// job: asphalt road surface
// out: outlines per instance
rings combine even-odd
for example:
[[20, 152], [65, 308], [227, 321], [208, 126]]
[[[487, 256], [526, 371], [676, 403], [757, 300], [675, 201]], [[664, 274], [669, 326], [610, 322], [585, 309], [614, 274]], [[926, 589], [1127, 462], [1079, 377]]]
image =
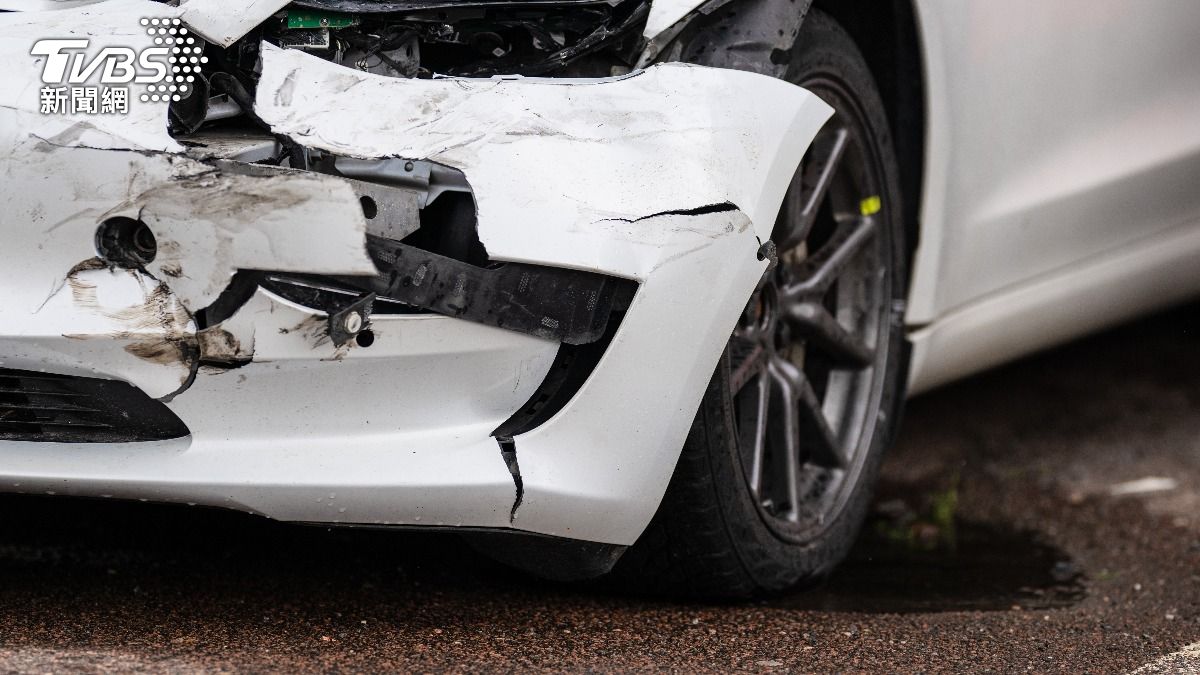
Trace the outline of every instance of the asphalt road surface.
[[469, 671], [548, 670], [1050, 672], [1200, 672], [1200, 608], [1200, 308], [1194, 304], [998, 370], [912, 401], [899, 445], [889, 457], [875, 512], [851, 561], [822, 588], [769, 602], [725, 605], [676, 603], [531, 580], [483, 559], [452, 536], [287, 526], [244, 515], [194, 508], [22, 496], [0, 497], [0, 671]]

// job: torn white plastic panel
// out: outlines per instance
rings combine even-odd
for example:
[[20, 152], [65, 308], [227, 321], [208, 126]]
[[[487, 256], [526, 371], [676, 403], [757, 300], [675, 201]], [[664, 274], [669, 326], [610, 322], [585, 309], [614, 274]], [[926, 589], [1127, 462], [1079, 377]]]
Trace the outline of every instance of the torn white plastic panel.
[[767, 264], [756, 259], [758, 241], [747, 218], [737, 211], [689, 216], [674, 214], [652, 217], [641, 224], [669, 233], [661, 262], [641, 286], [614, 339], [593, 374], [564, 410], [543, 425], [514, 439], [524, 486], [524, 498], [513, 525], [524, 530], [614, 544], [633, 544], [658, 508], [706, 387], [738, 317]]
[[[266, 45], [257, 105], [273, 126], [306, 145], [361, 158], [403, 157], [436, 161], [463, 170], [477, 197], [480, 235], [492, 258], [602, 271], [640, 280], [639, 289], [608, 352], [576, 398], [543, 426], [515, 440], [526, 491], [515, 527], [621, 545], [634, 540], [656, 510], [708, 378], [743, 304], [767, 264], [756, 257], [803, 150], [830, 111], [819, 99], [792, 85], [747, 73], [666, 65], [627, 78], [589, 81], [516, 79], [415, 81], [378, 78]], [[373, 345], [334, 347], [324, 334], [324, 316], [262, 293], [231, 318], [195, 337], [197, 351], [232, 368], [199, 367], [191, 386], [168, 404], [192, 430], [190, 439], [161, 444], [77, 446], [0, 442], [0, 478], [66, 493], [164, 499], [233, 506], [289, 520], [391, 524], [507, 527], [517, 491], [491, 432], [525, 402], [543, 379], [558, 349], [553, 342], [439, 316], [373, 316]], [[64, 326], [98, 336], [121, 332], [117, 326], [88, 321], [65, 281], [70, 270], [94, 257], [94, 229], [107, 216], [137, 212], [155, 229], [162, 258], [150, 269], [178, 305], [192, 312], [236, 266], [286, 270], [300, 264], [351, 274], [364, 271], [365, 253], [346, 244], [363, 230], [358, 200], [345, 200], [336, 178], [279, 178], [211, 173], [213, 165], [161, 150], [180, 150], [165, 134], [163, 116], [136, 114], [100, 129], [69, 118], [46, 122], [24, 97], [19, 106], [0, 109], [0, 147], [6, 160], [6, 265], [0, 265], [0, 367], [118, 377], [157, 394], [180, 378], [180, 368], [147, 362], [115, 340], [64, 337]], [[15, 58], [18, 87], [36, 95], [38, 70]], [[38, 353], [14, 358], [16, 344], [38, 331]], [[313, 241], [292, 251], [284, 221]], [[119, 273], [100, 269], [99, 281], [126, 285]], [[0, 29], [0, 52], [16, 54], [4, 41], [18, 38]], [[103, 354], [80, 351], [107, 342], [112, 350]], [[324, 222], [329, 231], [308, 228], [306, 217]], [[203, 228], [184, 228], [198, 212]], [[215, 206], [232, 193], [227, 214]], [[732, 204], [715, 213], [699, 207]], [[252, 198], [271, 206], [256, 212]]]
[[[4, 264], [0, 266], [0, 284], [6, 300], [0, 304], [0, 366], [33, 370], [115, 376], [140, 386], [151, 396], [164, 396], [178, 389], [191, 369], [180, 350], [126, 349], [135, 343], [151, 346], [158, 341], [181, 348], [191, 328], [172, 311], [160, 311], [174, 296], [162, 297], [157, 281], [129, 272], [98, 269], [94, 236], [105, 212], [128, 198], [172, 177], [173, 159], [163, 155], [52, 146], [25, 136], [7, 122], [17, 115], [12, 111], [0, 110], [0, 152], [5, 158]], [[129, 292], [134, 285], [141, 294], [140, 303]]]
[[[0, 14], [0, 62], [7, 86], [0, 88], [0, 156], [4, 157], [5, 261], [0, 267], [0, 285], [7, 299], [0, 306], [0, 359], [4, 366], [56, 372], [81, 372], [124, 379], [159, 397], [177, 391], [192, 369], [193, 328], [159, 310], [166, 301], [191, 313], [209, 304], [239, 267], [371, 275], [375, 270], [364, 250], [364, 218], [353, 190], [339, 178], [309, 175], [269, 178], [221, 174], [211, 165], [168, 153], [184, 149], [167, 135], [165, 104], [140, 102], [133, 87], [128, 114], [42, 114], [38, 106], [45, 57], [30, 57], [33, 40], [40, 38], [87, 38], [89, 58], [108, 46], [141, 48], [153, 45], [140, 19], [172, 15], [174, 7], [135, 0], [114, 0], [67, 11]], [[159, 255], [148, 268], [157, 280], [137, 277], [144, 292], [144, 302], [104, 303], [104, 297], [118, 297], [133, 273], [80, 269], [96, 257], [95, 237], [98, 224], [116, 214], [145, 218], [158, 239]], [[72, 287], [72, 283], [91, 284], [101, 301], [98, 305]], [[44, 340], [61, 335], [73, 336], [60, 344]]]
[[[140, 22], [142, 17], [171, 17], [177, 11], [174, 7], [144, 0], [111, 0], [63, 11], [0, 13], [0, 64], [4, 85], [0, 90], [0, 109], [5, 115], [0, 121], [0, 134], [19, 134], [22, 139], [40, 140], [52, 146], [169, 151], [179, 151], [183, 148], [168, 135], [166, 125], [166, 103], [139, 101], [139, 85], [129, 85], [128, 114], [41, 114], [39, 93], [43, 86], [64, 86], [58, 83], [44, 84], [42, 78], [47, 56], [30, 56], [34, 42], [39, 39], [87, 39], [87, 48], [68, 50], [84, 54], [89, 61], [106, 47], [128, 47], [138, 52], [155, 45]], [[86, 85], [97, 86], [93, 79]]]
[[[20, 113], [0, 109], [0, 142], [5, 158], [5, 265], [0, 265], [0, 284], [6, 299], [0, 306], [0, 365], [13, 368], [115, 377], [132, 383], [154, 398], [177, 393], [190, 379], [200, 353], [190, 314], [210, 303], [241, 266], [300, 271], [321, 267], [335, 273], [374, 273], [364, 249], [364, 224], [355, 193], [339, 179], [307, 175], [279, 178], [221, 175], [211, 166], [174, 155], [53, 145], [21, 133]], [[110, 270], [96, 259], [95, 236], [100, 222], [115, 214], [146, 218], [157, 237], [159, 255], [148, 267], [153, 276], [126, 270]]]
[[[370, 325], [374, 340], [370, 347], [359, 347], [352, 341], [339, 348], [327, 337], [325, 313], [297, 305], [261, 289], [222, 326], [241, 349], [253, 352], [253, 362], [231, 371], [200, 375], [192, 389], [169, 404], [198, 437], [265, 437], [293, 443], [304, 439], [315, 447], [320, 439], [335, 443], [343, 453], [371, 435], [391, 444], [395, 451], [437, 452], [440, 445], [415, 442], [424, 434], [459, 434], [462, 438], [451, 445], [475, 442], [463, 430], [488, 427], [478, 438], [489, 442], [488, 463], [503, 471], [510, 489], [512, 484], [490, 432], [530, 397], [548, 370], [559, 346], [555, 342], [438, 315], [372, 315]], [[262, 401], [287, 421], [264, 423], [261, 410], [245, 404], [246, 400]]]
[[230, 175], [207, 166], [184, 161], [180, 163], [200, 174], [177, 172], [170, 181], [159, 183], [114, 207], [106, 216], [124, 215], [144, 220], [158, 240], [158, 256], [145, 267], [155, 276], [168, 282], [173, 292], [192, 310], [208, 306], [226, 288], [237, 269], [252, 269], [327, 274], [373, 275], [377, 272], [365, 249], [365, 220], [355, 192], [346, 181], [323, 175], [297, 172], [276, 176]]
[[264, 137], [261, 133], [217, 131], [202, 130], [188, 136], [189, 146], [187, 152], [192, 157], [208, 160], [230, 160], [251, 163], [272, 159], [279, 154], [280, 146], [274, 138]]
[[[616, 336], [589, 380], [565, 408], [538, 428], [514, 439], [525, 493], [513, 524], [519, 529], [608, 543], [631, 544], [650, 520], [664, 492], [703, 391], [740, 311], [767, 265], [756, 256], [760, 243], [769, 237], [784, 192], [807, 145], [831, 112], [816, 96], [790, 84], [754, 74], [679, 65], [658, 66], [625, 78], [603, 80], [491, 79], [398, 80], [359, 73], [305, 55], [265, 46], [256, 110], [273, 128], [302, 144], [350, 156], [426, 159], [462, 169], [475, 192], [479, 235], [491, 257], [586, 269], [635, 278], [642, 282]], [[695, 209], [720, 203], [732, 206], [716, 213]]]
[[669, 29], [689, 14], [704, 4], [706, 0], [653, 0], [643, 34], [648, 39], [652, 39]]
[[[282, 179], [221, 175], [210, 165], [169, 153], [184, 149], [167, 135], [164, 104], [144, 103], [131, 94], [129, 114], [42, 114], [38, 106], [45, 58], [29, 56], [33, 41], [39, 37], [87, 38], [89, 56], [108, 46], [144, 47], [152, 44], [139, 19], [148, 16], [168, 16], [174, 9], [160, 3], [117, 0], [66, 11], [0, 14], [0, 68], [4, 68], [6, 86], [0, 89], [0, 150], [4, 171], [4, 264], [0, 266], [0, 284], [6, 299], [0, 306], [0, 366], [112, 377], [130, 382], [157, 398], [179, 390], [195, 367], [194, 328], [166, 306], [183, 309], [186, 316], [209, 303], [241, 265], [267, 269], [311, 270], [314, 264], [331, 272], [355, 274], [375, 272], [364, 249], [364, 222], [356, 194], [338, 178], [304, 175]], [[159, 256], [149, 269], [157, 280], [128, 272], [93, 269], [96, 231], [101, 222], [114, 215], [145, 216], [158, 238]], [[144, 292], [140, 303], [122, 295], [132, 282]], [[72, 283], [95, 287], [83, 294]]]
[[769, 238], [778, 206], [805, 147], [832, 111], [819, 98], [794, 85], [756, 74], [676, 64], [661, 65], [623, 78], [592, 80], [522, 78], [405, 80], [357, 72], [297, 51], [262, 45], [263, 70], [254, 109], [272, 128], [302, 144], [350, 156], [427, 159], [461, 169], [474, 189], [478, 210], [478, 234], [493, 259], [541, 262], [644, 279], [658, 259], [666, 239], [663, 230], [633, 220], [654, 214], [730, 202], [749, 216], [760, 239]]
[[[365, 251], [365, 222], [355, 193], [343, 180], [307, 174], [272, 177], [227, 175], [206, 164], [175, 155], [54, 146], [25, 136], [1, 123], [12, 113], [0, 110], [0, 144], [7, 158], [5, 264], [0, 267], [0, 286], [6, 290], [6, 303], [0, 303], [0, 335], [19, 336], [69, 334], [76, 338], [39, 356], [21, 347], [3, 348], [5, 365], [40, 370], [73, 369], [86, 362], [93, 372], [120, 377], [144, 388], [151, 396], [164, 396], [180, 387], [177, 370], [195, 365], [168, 359], [169, 353], [118, 349], [110, 358], [99, 358], [87, 336], [110, 337], [133, 333], [144, 341], [140, 331], [126, 327], [97, 325], [88, 318], [96, 308], [70, 292], [77, 266], [94, 259], [96, 229], [107, 218], [119, 215], [144, 218], [157, 238], [158, 255], [146, 269], [168, 287], [170, 298], [191, 313], [212, 303], [238, 268], [321, 272], [335, 274], [375, 274], [375, 269]], [[147, 302], [158, 289], [146, 285]], [[146, 370], [146, 361], [157, 364], [157, 370]]]
[[92, 257], [67, 272], [61, 285], [37, 310], [23, 321], [17, 312], [0, 313], [4, 336], [0, 340], [0, 365], [26, 369], [74, 372], [119, 371], [124, 379], [137, 383], [151, 397], [163, 397], [177, 391], [190, 380], [196, 349], [195, 327], [191, 316], [165, 285], [145, 274], [134, 270], [111, 269]]
[[289, 0], [181, 0], [179, 4], [180, 15], [185, 24], [206, 40], [224, 47], [228, 47], [245, 34], [288, 4]]
[[370, 347], [335, 348], [323, 334], [325, 316], [261, 290], [222, 326], [230, 332], [230, 342], [255, 353], [254, 361], [232, 370], [202, 368], [189, 390], [168, 404], [192, 431], [189, 438], [159, 443], [117, 444], [1, 443], [0, 474], [5, 488], [20, 482], [19, 490], [185, 502], [234, 508], [286, 520], [377, 525], [507, 527], [516, 488], [490, 432], [530, 397], [554, 361], [557, 343], [437, 315], [374, 315], [370, 324], [376, 340]]

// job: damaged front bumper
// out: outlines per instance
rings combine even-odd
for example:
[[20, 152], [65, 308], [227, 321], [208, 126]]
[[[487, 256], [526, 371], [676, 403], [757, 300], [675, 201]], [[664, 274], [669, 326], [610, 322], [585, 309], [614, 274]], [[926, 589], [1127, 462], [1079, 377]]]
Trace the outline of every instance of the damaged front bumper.
[[[429, 257], [407, 269], [443, 270], [445, 291], [427, 296], [386, 272], [414, 250], [397, 248], [406, 219], [363, 206], [380, 184], [315, 171], [262, 169], [247, 161], [247, 144], [171, 138], [164, 105], [132, 101], [129, 116], [43, 115], [37, 107], [41, 64], [28, 54], [30, 34], [69, 34], [138, 46], [138, 18], [178, 11], [156, 3], [116, 2], [70, 10], [0, 16], [0, 58], [8, 85], [0, 94], [0, 148], [5, 158], [3, 263], [0, 272], [0, 416], [37, 400], [36, 372], [118, 380], [163, 403], [187, 431], [155, 441], [0, 440], [0, 489], [175, 501], [233, 507], [285, 520], [363, 524], [510, 528], [611, 544], [632, 544], [657, 508], [708, 380], [738, 316], [768, 263], [759, 255], [801, 155], [830, 109], [798, 87], [758, 75], [673, 64], [600, 81], [514, 78], [407, 80], [370, 75], [265, 43], [253, 112], [283, 141], [350, 162], [414, 161], [460, 172], [475, 202], [474, 228], [489, 263], [475, 272]], [[515, 297], [529, 277], [490, 270], [503, 264], [592, 274], [561, 288], [580, 289], [578, 328], [536, 310], [508, 325], [490, 315], [494, 302], [455, 303], [453, 293], [471, 287]], [[283, 294], [269, 279], [332, 279], [430, 311], [369, 314], [370, 341], [337, 335], [332, 312]], [[585, 377], [552, 412], [506, 428], [543, 390], [571, 341], [601, 345]], [[122, 266], [98, 257], [97, 230], [121, 219], [147, 226], [157, 251], [152, 261]], [[611, 325], [592, 326], [597, 300], [605, 297], [622, 316]], [[395, 197], [417, 210], [429, 193]], [[5, 393], [5, 373], [27, 384]], [[630, 298], [601, 288], [636, 287]]]

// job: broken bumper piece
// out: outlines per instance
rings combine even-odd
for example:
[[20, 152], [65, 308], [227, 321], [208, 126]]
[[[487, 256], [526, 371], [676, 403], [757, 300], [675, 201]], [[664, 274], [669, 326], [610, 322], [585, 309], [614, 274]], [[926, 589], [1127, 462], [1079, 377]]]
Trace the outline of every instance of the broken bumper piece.
[[[658, 66], [618, 79], [406, 80], [369, 75], [264, 43], [255, 112], [279, 139], [341, 160], [345, 171], [259, 170], [223, 145], [167, 136], [165, 107], [135, 101], [128, 116], [104, 119], [40, 114], [36, 94], [41, 67], [29, 58], [27, 35], [61, 31], [136, 44], [145, 4], [132, 1], [97, 10], [67, 10], [0, 17], [0, 62], [19, 83], [0, 92], [0, 150], [5, 158], [3, 263], [0, 273], [0, 423], [30, 401], [53, 407], [29, 385], [4, 387], [6, 373], [43, 373], [126, 382], [183, 425], [155, 440], [64, 442], [60, 427], [41, 438], [0, 434], [0, 483], [6, 490], [179, 501], [231, 507], [286, 520], [367, 524], [509, 528], [612, 544], [632, 544], [657, 508], [706, 384], [738, 316], [768, 263], [758, 255], [801, 154], [830, 110], [800, 88], [762, 76], [681, 65]], [[454, 170], [469, 184], [474, 233], [487, 261], [472, 263], [411, 242], [411, 209], [428, 218], [430, 193], [415, 192], [406, 215], [365, 206], [394, 184], [368, 175], [371, 163], [400, 158]], [[97, 229], [120, 218], [145, 225], [153, 236], [155, 256], [142, 264], [104, 260], [97, 248]], [[592, 348], [587, 372], [547, 412], [545, 384], [562, 378], [564, 348]], [[326, 290], [351, 291], [345, 307], [321, 309], [286, 288]], [[549, 326], [544, 308], [565, 295], [576, 314]], [[539, 294], [498, 313], [513, 324], [481, 316], [524, 294], [523, 284]], [[570, 271], [549, 284], [528, 275], [537, 270]], [[331, 334], [330, 319], [336, 313], [348, 334]], [[153, 3], [155, 15], [176, 10]]]

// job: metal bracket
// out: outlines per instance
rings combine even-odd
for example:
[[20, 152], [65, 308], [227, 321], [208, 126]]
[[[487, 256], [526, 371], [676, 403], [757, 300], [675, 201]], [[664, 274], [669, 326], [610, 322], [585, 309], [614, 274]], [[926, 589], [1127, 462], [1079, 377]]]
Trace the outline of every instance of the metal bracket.
[[374, 277], [338, 277], [341, 282], [359, 287], [367, 287], [379, 297], [462, 319], [572, 344], [588, 344], [603, 337], [612, 311], [626, 308], [636, 286], [634, 282], [595, 273], [517, 263], [505, 263], [486, 268], [479, 267], [402, 243], [368, 235], [368, 251], [382, 273]]
[[778, 258], [776, 245], [772, 240], [768, 240], [760, 246], [757, 252], [757, 256], [758, 260], [767, 260], [768, 264], [761, 277], [756, 287], [756, 291], [761, 290], [770, 276], [778, 266]]
[[328, 319], [328, 334], [334, 345], [339, 347], [355, 339], [361, 332], [369, 327], [369, 321], [376, 295], [375, 293], [368, 293], [340, 311], [329, 314]]

